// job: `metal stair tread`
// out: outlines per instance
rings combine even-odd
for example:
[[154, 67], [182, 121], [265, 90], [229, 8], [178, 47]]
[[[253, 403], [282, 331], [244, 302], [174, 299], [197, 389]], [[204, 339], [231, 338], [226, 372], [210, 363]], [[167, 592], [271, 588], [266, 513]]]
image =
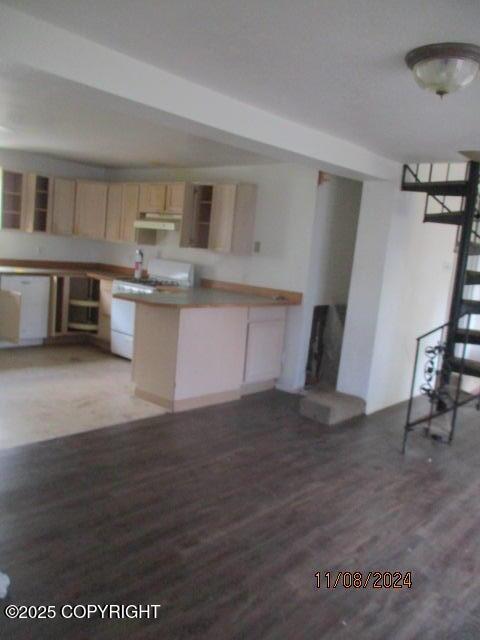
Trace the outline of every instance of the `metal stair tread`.
[[480, 312], [480, 300], [464, 299], [462, 301], [462, 312], [465, 313], [479, 314]]
[[470, 329], [467, 333], [467, 330], [463, 328], [456, 329], [455, 337], [455, 341], [459, 343], [467, 342], [469, 344], [480, 344], [480, 330], [476, 330]]
[[[463, 367], [463, 373], [466, 375], [470, 375], [480, 377], [480, 362], [475, 360], [465, 359]], [[452, 370], [457, 372], [461, 370], [462, 358], [452, 358], [451, 362]]]
[[480, 271], [468, 270], [466, 271], [465, 280], [465, 284], [480, 284]]
[[447, 213], [425, 214], [423, 222], [432, 222], [436, 223], [445, 224], [462, 225], [464, 218], [463, 212], [445, 212]]
[[468, 183], [467, 181], [454, 181], [432, 182], [402, 182], [402, 191], [423, 192], [432, 195], [448, 195], [461, 196], [465, 195], [467, 189]]

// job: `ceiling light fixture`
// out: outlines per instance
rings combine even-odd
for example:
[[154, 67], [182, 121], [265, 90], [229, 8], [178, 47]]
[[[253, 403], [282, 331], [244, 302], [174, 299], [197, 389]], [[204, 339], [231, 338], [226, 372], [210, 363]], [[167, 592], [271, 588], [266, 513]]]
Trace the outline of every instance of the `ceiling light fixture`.
[[447, 94], [458, 90], [470, 84], [476, 78], [480, 65], [480, 47], [474, 44], [456, 43], [438, 43], [415, 48], [407, 54], [405, 60], [411, 70], [418, 85], [423, 88], [431, 91], [442, 97]]

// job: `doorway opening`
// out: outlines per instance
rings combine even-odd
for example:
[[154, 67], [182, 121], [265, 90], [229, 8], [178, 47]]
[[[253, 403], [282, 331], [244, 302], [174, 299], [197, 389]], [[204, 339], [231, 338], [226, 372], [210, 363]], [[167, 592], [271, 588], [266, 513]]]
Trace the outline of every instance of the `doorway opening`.
[[305, 379], [306, 388], [318, 388], [324, 390], [335, 390], [338, 376], [352, 269], [362, 189], [362, 182], [330, 175], [327, 181], [322, 180], [318, 187], [315, 219], [310, 267], [308, 301], [311, 308], [311, 320], [310, 337]]

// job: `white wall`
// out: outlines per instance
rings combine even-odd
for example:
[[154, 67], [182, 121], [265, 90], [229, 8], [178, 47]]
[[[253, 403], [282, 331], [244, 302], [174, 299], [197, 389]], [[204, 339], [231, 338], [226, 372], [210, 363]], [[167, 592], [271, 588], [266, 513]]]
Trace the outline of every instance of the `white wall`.
[[415, 194], [400, 193], [393, 216], [389, 237], [386, 267], [371, 370], [369, 395], [367, 405], [368, 411], [372, 412], [404, 400], [409, 396], [415, 351], [416, 337], [447, 321], [449, 308], [449, 293], [455, 265], [454, 244], [457, 230], [455, 226], [430, 223], [423, 225], [423, 197]]
[[407, 399], [409, 394], [417, 336], [443, 323], [447, 318], [450, 287], [454, 266], [454, 247], [456, 227], [431, 223], [423, 224], [423, 197], [418, 194], [400, 192], [396, 184], [368, 182], [364, 184], [350, 295], [338, 386], [339, 390], [363, 397], [367, 403], [367, 414]]
[[[71, 261], [97, 261], [104, 244], [86, 239], [62, 237], [50, 235], [43, 233], [29, 233], [9, 230], [0, 232], [0, 257], [6, 259], [29, 259]], [[61, 177], [103, 179], [105, 175], [104, 169], [83, 164], [50, 157], [40, 154], [4, 149], [0, 149], [0, 167], [14, 171], [27, 172], [33, 172]]]
[[0, 148], [0, 167], [14, 171], [25, 172], [31, 172], [68, 178], [104, 179], [107, 171], [103, 168], [63, 159], [49, 156], [43, 154], [24, 151]]
[[316, 213], [312, 234], [312, 243], [309, 268], [308, 291], [314, 305], [347, 304], [359, 214], [362, 188], [362, 182], [332, 176], [328, 182], [319, 185], [317, 194]]
[[374, 181], [363, 182], [360, 212], [344, 334], [337, 386], [337, 390], [368, 399], [369, 379], [383, 280], [388, 238], [391, 222], [392, 211], [397, 190], [393, 183]]

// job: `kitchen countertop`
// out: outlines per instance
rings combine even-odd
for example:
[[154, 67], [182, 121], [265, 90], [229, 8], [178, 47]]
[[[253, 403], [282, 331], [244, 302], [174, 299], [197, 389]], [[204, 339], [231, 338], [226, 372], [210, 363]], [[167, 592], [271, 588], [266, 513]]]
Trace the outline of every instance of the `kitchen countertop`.
[[83, 269], [42, 268], [26, 267], [0, 266], [0, 275], [13, 275], [62, 276], [69, 276], [73, 277], [78, 276], [85, 276], [96, 279], [108, 280], [121, 279], [121, 275], [106, 271], [91, 271]]
[[218, 307], [234, 307], [243, 306], [247, 307], [266, 306], [291, 306], [295, 304], [287, 299], [237, 293], [208, 288], [192, 288], [176, 292], [158, 291], [150, 293], [137, 293], [133, 294], [122, 293], [114, 294], [114, 298], [120, 299], [137, 303], [158, 306], [185, 308]]

